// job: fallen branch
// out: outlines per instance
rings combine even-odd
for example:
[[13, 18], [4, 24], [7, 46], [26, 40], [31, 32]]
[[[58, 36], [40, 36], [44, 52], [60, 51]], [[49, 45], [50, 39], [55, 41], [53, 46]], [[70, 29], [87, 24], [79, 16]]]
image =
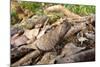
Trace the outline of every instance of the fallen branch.
[[72, 12], [65, 8], [61, 5], [56, 5], [54, 6], [49, 7], [45, 10], [48, 12], [61, 12], [65, 14], [68, 18], [74, 18], [75, 19], [80, 18], [82, 17]]
[[91, 61], [95, 61], [95, 49], [94, 48], [92, 49], [88, 49], [90, 50], [83, 51], [79, 53], [74, 54], [70, 56], [66, 56], [63, 58], [56, 59], [56, 63], [67, 63], [78, 62], [82, 62]]
[[33, 49], [27, 48], [22, 46], [18, 48], [13, 49], [15, 48], [13, 48], [11, 51], [11, 63], [13, 63], [17, 61], [24, 56], [29, 53], [33, 51]]
[[36, 50], [37, 51], [34, 51], [28, 54], [22, 58], [18, 61], [14, 63], [11, 65], [12, 67], [19, 66], [23, 65], [33, 59], [35, 59], [41, 54], [40, 51]]

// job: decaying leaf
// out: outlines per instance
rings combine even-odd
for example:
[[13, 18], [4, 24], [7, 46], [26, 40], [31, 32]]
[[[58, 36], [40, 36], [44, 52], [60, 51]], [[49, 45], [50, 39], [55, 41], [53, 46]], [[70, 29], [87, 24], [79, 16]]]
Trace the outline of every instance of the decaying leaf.
[[24, 34], [27, 38], [32, 39], [36, 37], [37, 37], [37, 36], [39, 32], [39, 28], [35, 29], [29, 30], [26, 30]]

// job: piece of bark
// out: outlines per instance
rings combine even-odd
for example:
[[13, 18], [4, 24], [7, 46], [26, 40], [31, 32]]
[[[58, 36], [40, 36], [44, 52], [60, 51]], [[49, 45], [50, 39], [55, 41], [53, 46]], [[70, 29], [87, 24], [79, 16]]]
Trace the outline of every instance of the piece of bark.
[[46, 22], [48, 21], [48, 17], [45, 15], [44, 15], [39, 18], [41, 19], [37, 19], [39, 20], [35, 23], [35, 27], [38, 28], [42, 27], [45, 23]]
[[92, 32], [86, 32], [85, 34], [87, 38], [94, 40], [95, 40], [95, 34]]
[[44, 55], [42, 58], [37, 64], [49, 64], [50, 61], [54, 59], [57, 55], [57, 53], [55, 52], [49, 52], [45, 54]]
[[67, 43], [62, 50], [61, 55], [71, 55], [81, 51], [82, 50], [86, 49], [84, 48], [86, 47], [78, 47], [73, 43]]
[[27, 44], [28, 39], [25, 35], [21, 35], [21, 36], [12, 37], [11, 40], [11, 44], [16, 47], [19, 46]]
[[34, 59], [35, 58], [33, 58], [22, 64], [22, 66], [28, 66], [31, 65], [29, 66], [34, 65], [43, 57], [41, 55], [43, 54], [40, 54], [39, 56]]
[[12, 49], [11, 52], [11, 64], [15, 62], [27, 54], [33, 51], [33, 49], [22, 46], [21, 47]]
[[41, 37], [43, 35], [48, 31], [49, 28], [50, 30], [51, 26], [49, 25], [45, 25], [47, 26], [43, 27], [37, 37], [37, 39]]
[[36, 50], [37, 51], [33, 51], [22, 58], [16, 62], [11, 65], [13, 67], [17, 66], [21, 66], [24, 65], [24, 64], [29, 62], [30, 60], [35, 59], [41, 54], [40, 51]]
[[61, 5], [55, 5], [50, 7], [49, 7], [46, 9], [44, 9], [48, 12], [61, 12], [65, 14], [68, 18], [70, 18], [77, 19], [82, 17], [72, 12], [65, 8]]
[[41, 28], [39, 33], [37, 37], [37, 39], [41, 37], [43, 35], [48, 31], [48, 29], [52, 28], [50, 27], [52, 26], [48, 25], [48, 23], [49, 17], [44, 24], [43, 27], [44, 28]]
[[64, 38], [65, 38], [69, 37], [82, 30], [86, 28], [86, 24], [84, 23], [80, 23], [76, 24], [70, 28], [70, 29], [66, 34]]
[[11, 27], [10, 32], [11, 30], [11, 37], [16, 34], [19, 34], [20, 35], [24, 33], [24, 30], [16, 27]]
[[83, 18], [87, 19], [89, 25], [90, 24], [95, 24], [95, 14], [92, 14]]
[[67, 63], [78, 62], [82, 62], [95, 61], [95, 49], [93, 49], [95, 48], [91, 49], [77, 53], [70, 56], [65, 56], [64, 58], [56, 59], [56, 62], [57, 64], [62, 63]]
[[28, 30], [25, 31], [24, 35], [31, 40], [32, 39], [36, 38], [39, 32], [39, 28], [36, 29]]
[[84, 16], [80, 18], [75, 19], [71, 18], [67, 18], [68, 22], [73, 23], [71, 24], [76, 23], [83, 23], [81, 22], [91, 24], [95, 22], [95, 15], [87, 15], [89, 16]]
[[36, 45], [38, 49], [45, 51], [48, 51], [54, 48], [54, 46], [60, 42], [61, 42], [62, 39], [69, 29], [70, 28], [70, 24], [68, 23], [66, 22], [68, 21], [64, 21], [63, 23], [58, 26], [54, 29], [50, 31], [44, 35], [40, 37], [40, 38], [35, 41], [33, 45], [35, 44]]
[[59, 55], [49, 62], [51, 64], [55, 64], [56, 59], [62, 59], [65, 55], [68, 56], [75, 54], [85, 49], [85, 47], [78, 47], [74, 45], [76, 44], [72, 43], [67, 43], [62, 50], [60, 55]]

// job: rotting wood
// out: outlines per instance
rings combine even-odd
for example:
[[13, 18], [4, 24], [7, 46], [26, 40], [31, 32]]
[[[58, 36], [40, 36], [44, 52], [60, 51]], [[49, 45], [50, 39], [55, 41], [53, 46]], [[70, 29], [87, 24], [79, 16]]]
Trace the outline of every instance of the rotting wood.
[[29, 53], [35, 50], [32, 50], [34, 49], [23, 47], [25, 46], [22, 46], [11, 50], [11, 63], [13, 63], [17, 61], [24, 56]]
[[36, 50], [37, 51], [33, 51], [22, 58], [16, 62], [11, 65], [12, 67], [16, 66], [20, 66], [24, 64], [25, 63], [26, 63], [30, 60], [34, 58], [35, 59], [40, 55], [40, 51]]
[[69, 63], [78, 62], [91, 61], [96, 61], [94, 60], [95, 58], [95, 49], [93, 49], [95, 48], [91, 49], [77, 53], [70, 56], [64, 56], [66, 57], [56, 59], [56, 63]]

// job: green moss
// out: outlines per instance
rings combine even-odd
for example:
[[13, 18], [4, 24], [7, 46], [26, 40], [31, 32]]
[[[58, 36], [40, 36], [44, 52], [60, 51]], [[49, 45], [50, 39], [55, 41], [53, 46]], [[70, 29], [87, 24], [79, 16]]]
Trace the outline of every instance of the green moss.
[[16, 11], [14, 10], [11, 11], [11, 16], [12, 16], [16, 17], [17, 15]]
[[[92, 13], [95, 13], [95, 6], [92, 6], [92, 5], [75, 5], [75, 4], [64, 4], [64, 6], [73, 12], [77, 14], [84, 16], [83, 15], [88, 15]], [[24, 0], [20, 5], [24, 8], [31, 10], [32, 12], [34, 12], [35, 14], [43, 14], [44, 13], [44, 10], [43, 9], [45, 7], [49, 5], [51, 5], [50, 3], [39, 3], [39, 2], [25, 2]], [[53, 5], [53, 4], [52, 4]]]
[[64, 8], [67, 8], [73, 12], [77, 14], [82, 15], [82, 16], [92, 14], [92, 13], [95, 14], [95, 6], [89, 5], [75, 5], [69, 4], [71, 5], [68, 4], [63, 5], [66, 7]]
[[47, 21], [51, 24], [57, 21], [57, 19], [59, 19], [65, 15], [61, 13], [57, 13], [53, 12], [55, 13], [47, 14], [49, 18], [49, 21]]
[[[65, 15], [63, 15], [59, 13], [58, 14], [56, 13], [52, 13], [51, 15], [45, 12], [44, 9], [49, 6], [54, 5], [56, 4], [57, 6], [57, 3], [53, 4], [55, 3], [50, 4], [52, 3], [46, 3], [32, 2], [22, 1], [22, 2], [18, 4], [22, 7], [24, 8], [22, 9], [27, 9], [33, 12], [33, 14], [40, 15], [46, 15], [50, 18], [49, 21], [51, 23], [55, 22], [56, 20], [64, 16]], [[89, 5], [82, 5], [68, 4], [62, 4], [64, 7], [77, 14], [83, 16], [91, 14], [95, 14], [95, 6]], [[11, 24], [13, 24], [17, 23], [19, 19], [18, 18], [17, 14], [15, 10], [12, 10], [11, 13]], [[26, 25], [26, 27], [27, 27], [27, 26]]]
[[23, 7], [23, 8], [28, 9], [34, 13], [37, 14], [42, 14], [43, 13], [42, 4], [43, 3], [39, 3], [27, 2], [24, 1], [19, 4]]
[[12, 10], [11, 13], [11, 25], [13, 25], [17, 23], [18, 23], [18, 19], [19, 21], [18, 16], [15, 10]]

